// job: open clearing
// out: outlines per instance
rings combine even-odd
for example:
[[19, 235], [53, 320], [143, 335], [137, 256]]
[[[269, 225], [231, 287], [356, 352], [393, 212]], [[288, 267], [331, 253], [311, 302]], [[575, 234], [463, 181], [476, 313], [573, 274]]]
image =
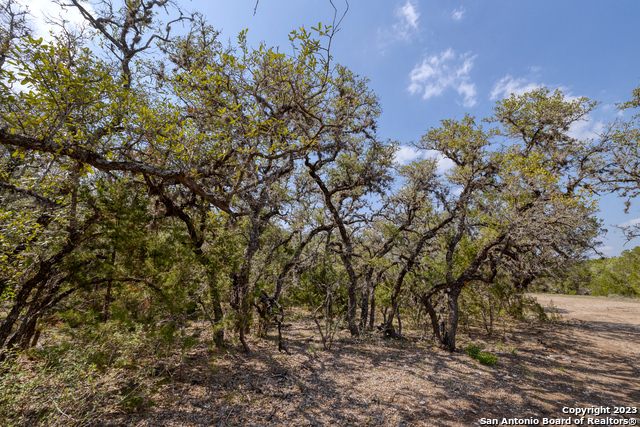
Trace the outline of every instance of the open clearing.
[[523, 323], [497, 326], [495, 335], [490, 337], [478, 330], [470, 336], [461, 332], [458, 345], [462, 348], [469, 342], [479, 343], [498, 356], [498, 363], [493, 367], [480, 364], [464, 353], [450, 354], [434, 347], [430, 341], [416, 332], [408, 332], [409, 342], [385, 340], [372, 336], [355, 342], [344, 335], [339, 337], [330, 351], [323, 351], [312, 324], [301, 320], [292, 321], [285, 333], [292, 355], [277, 352], [274, 339], [249, 341], [254, 354], [247, 355], [238, 350], [208, 350], [204, 344], [193, 349], [182, 365], [156, 367], [157, 374], [145, 387], [155, 404], [140, 414], [113, 413], [99, 421], [98, 425], [172, 426], [308, 426], [332, 425], [367, 426], [479, 426], [481, 418], [537, 418], [542, 426], [544, 418], [568, 418], [562, 408], [640, 406], [640, 303], [612, 299], [538, 295], [540, 303], [548, 308], [550, 299], [563, 319], [553, 323]]
[[640, 333], [640, 302], [628, 299], [619, 299], [584, 296], [550, 295], [535, 295], [540, 304], [547, 308], [552, 301], [558, 312], [566, 319], [587, 322], [594, 327], [603, 327], [617, 329], [637, 328]]

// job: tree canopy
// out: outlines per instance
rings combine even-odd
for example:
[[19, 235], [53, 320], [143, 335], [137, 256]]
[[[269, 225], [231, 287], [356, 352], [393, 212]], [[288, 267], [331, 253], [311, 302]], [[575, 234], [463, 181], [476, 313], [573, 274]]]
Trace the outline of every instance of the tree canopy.
[[[88, 24], [84, 31], [63, 27], [50, 42], [32, 37], [23, 15], [10, 0], [3, 5], [0, 59], [0, 293], [4, 311], [0, 318], [0, 347], [4, 358], [11, 351], [36, 345], [45, 318], [56, 318], [77, 326], [113, 323], [130, 329], [139, 325], [170, 337], [195, 318], [211, 323], [219, 347], [227, 344], [230, 332], [250, 352], [245, 336], [254, 328], [265, 333], [273, 319], [281, 327], [285, 308], [301, 304], [315, 313], [322, 308], [327, 328], [318, 327], [329, 346], [331, 328], [343, 319], [354, 337], [375, 326], [376, 307], [384, 306], [383, 334], [401, 339], [400, 310], [409, 303], [428, 314], [433, 335], [442, 347], [455, 351], [460, 297], [495, 285], [518, 295], [535, 280], [569, 264], [584, 260], [596, 245], [601, 226], [592, 195], [607, 188], [633, 198], [637, 193], [638, 130], [635, 122], [618, 123], [597, 140], [575, 140], [568, 129], [595, 108], [596, 102], [542, 89], [498, 101], [493, 116], [479, 120], [469, 115], [428, 130], [415, 148], [436, 151], [454, 163], [443, 173], [434, 159], [423, 159], [404, 166], [393, 162], [399, 143], [380, 139], [375, 127], [382, 108], [366, 80], [332, 60], [330, 48], [336, 25], [291, 32], [292, 54], [262, 45], [251, 49], [243, 31], [235, 43], [225, 46], [202, 16], [181, 14], [166, 1], [130, 1], [118, 6], [105, 1], [90, 9], [72, 0]], [[635, 98], [621, 108], [638, 107]], [[288, 350], [280, 332], [279, 349]], [[164, 25], [157, 18], [168, 10]]]

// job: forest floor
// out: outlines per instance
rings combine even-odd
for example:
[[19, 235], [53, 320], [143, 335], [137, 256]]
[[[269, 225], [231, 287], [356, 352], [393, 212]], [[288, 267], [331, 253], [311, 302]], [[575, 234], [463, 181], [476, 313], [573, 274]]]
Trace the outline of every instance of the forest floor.
[[[374, 336], [354, 341], [341, 332], [330, 351], [323, 350], [313, 323], [293, 320], [284, 332], [292, 355], [277, 352], [275, 339], [249, 341], [253, 352], [207, 350], [205, 346], [193, 348], [181, 366], [170, 370], [171, 377], [150, 396], [155, 403], [143, 413], [126, 416], [116, 413], [100, 422], [106, 425], [166, 426], [307, 426], [335, 425], [366, 426], [463, 426], [481, 425], [506, 418], [544, 421], [579, 417], [566, 413], [567, 408], [610, 407], [611, 413], [598, 416], [601, 425], [614, 425], [618, 422], [606, 418], [629, 418], [630, 423], [640, 419], [640, 414], [613, 414], [617, 407], [640, 407], [640, 302], [602, 298], [537, 295], [539, 302], [553, 312], [554, 322], [496, 325], [497, 332], [491, 337], [481, 332], [460, 334], [458, 345], [462, 349], [471, 341], [499, 357], [495, 366], [483, 365], [463, 352], [451, 354], [434, 347], [433, 343], [409, 332], [409, 341], [385, 340]], [[585, 418], [584, 425], [593, 423]]]
[[[112, 384], [103, 380], [103, 385], [122, 395], [125, 389], [131, 395], [128, 414], [118, 405], [98, 411], [91, 420], [78, 425], [121, 426], [467, 426], [502, 423], [502, 418], [538, 421], [539, 425], [555, 425], [558, 419], [580, 418], [564, 408], [610, 407], [611, 414], [585, 416], [584, 425], [592, 424], [595, 417], [600, 425], [617, 425], [617, 420], [628, 417], [630, 425], [640, 419], [640, 414], [614, 414], [615, 408], [628, 407], [640, 409], [640, 301], [602, 298], [536, 295], [537, 299], [551, 314], [551, 322], [498, 322], [491, 337], [482, 329], [460, 330], [457, 347], [464, 349], [470, 343], [482, 345], [484, 351], [497, 355], [495, 366], [483, 365], [464, 352], [450, 353], [439, 349], [420, 331], [404, 331], [406, 341], [379, 338], [378, 332], [357, 340], [351, 339], [345, 330], [339, 330], [331, 350], [323, 350], [315, 325], [302, 313], [289, 313], [284, 334], [291, 355], [278, 352], [274, 330], [267, 339], [249, 338], [252, 354], [243, 353], [239, 344], [220, 351], [212, 346], [210, 333], [204, 324], [195, 326], [202, 329], [201, 339], [186, 354], [138, 363], [148, 365], [148, 374], [131, 381], [121, 370], [114, 371]], [[60, 425], [74, 425], [73, 418], [56, 406]]]

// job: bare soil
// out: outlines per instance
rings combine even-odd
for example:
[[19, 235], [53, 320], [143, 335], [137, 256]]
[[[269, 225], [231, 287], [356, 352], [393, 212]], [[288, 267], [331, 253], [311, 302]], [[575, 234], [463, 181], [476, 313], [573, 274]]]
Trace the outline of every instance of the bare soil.
[[278, 352], [273, 332], [268, 339], [251, 339], [252, 354], [248, 355], [236, 348], [220, 351], [204, 345], [194, 348], [184, 361], [171, 367], [159, 366], [156, 380], [147, 385], [148, 397], [156, 403], [142, 413], [130, 415], [114, 412], [110, 418], [101, 420], [102, 425], [167, 426], [464, 426], [483, 425], [482, 419], [516, 418], [540, 421], [570, 417], [562, 408], [608, 407], [612, 414], [598, 417], [640, 419], [639, 414], [613, 415], [614, 407], [640, 408], [640, 302], [597, 298], [538, 295], [538, 299], [556, 321], [549, 323], [524, 322], [515, 324], [499, 324], [493, 337], [473, 328], [470, 335], [461, 330], [458, 344], [462, 349], [470, 342], [481, 344], [499, 358], [496, 366], [485, 366], [463, 352], [450, 354], [437, 348], [420, 331], [409, 331], [407, 341], [385, 340], [374, 334], [356, 341], [342, 331], [330, 351], [323, 350], [313, 323], [302, 320], [291, 321], [285, 332], [291, 355]]
[[591, 325], [616, 329], [635, 328], [640, 331], [640, 300], [622, 298], [618, 299], [586, 296], [578, 296], [539, 294], [535, 296], [540, 304], [547, 308], [550, 312], [550, 305], [555, 306], [558, 313], [568, 320], [575, 320], [583, 322], [590, 322]]

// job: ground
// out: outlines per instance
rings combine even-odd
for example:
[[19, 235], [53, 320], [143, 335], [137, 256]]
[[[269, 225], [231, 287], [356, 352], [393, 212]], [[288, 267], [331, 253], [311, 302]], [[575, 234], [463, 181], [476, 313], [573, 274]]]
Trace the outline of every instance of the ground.
[[221, 426], [302, 426], [306, 425], [427, 426], [472, 426], [509, 418], [544, 421], [571, 417], [566, 411], [582, 408], [601, 407], [610, 408], [611, 413], [598, 418], [630, 418], [629, 423], [640, 418], [640, 414], [612, 414], [618, 408], [640, 408], [640, 302], [602, 298], [538, 295], [538, 300], [555, 318], [555, 322], [500, 325], [492, 338], [478, 330], [470, 336], [461, 332], [458, 345], [463, 348], [470, 342], [482, 344], [485, 351], [498, 355], [496, 366], [483, 365], [463, 352], [450, 354], [434, 347], [427, 337], [412, 336], [410, 341], [383, 340], [373, 335], [357, 341], [340, 334], [330, 351], [323, 350], [313, 324], [294, 319], [284, 333], [292, 354], [279, 353], [273, 339], [249, 341], [254, 353], [248, 355], [235, 348], [223, 352], [202, 346], [194, 348], [181, 366], [158, 369], [158, 380], [150, 396], [155, 404], [142, 413], [129, 415], [114, 413], [112, 418], [102, 420], [103, 425], [168, 426], [216, 425]]

